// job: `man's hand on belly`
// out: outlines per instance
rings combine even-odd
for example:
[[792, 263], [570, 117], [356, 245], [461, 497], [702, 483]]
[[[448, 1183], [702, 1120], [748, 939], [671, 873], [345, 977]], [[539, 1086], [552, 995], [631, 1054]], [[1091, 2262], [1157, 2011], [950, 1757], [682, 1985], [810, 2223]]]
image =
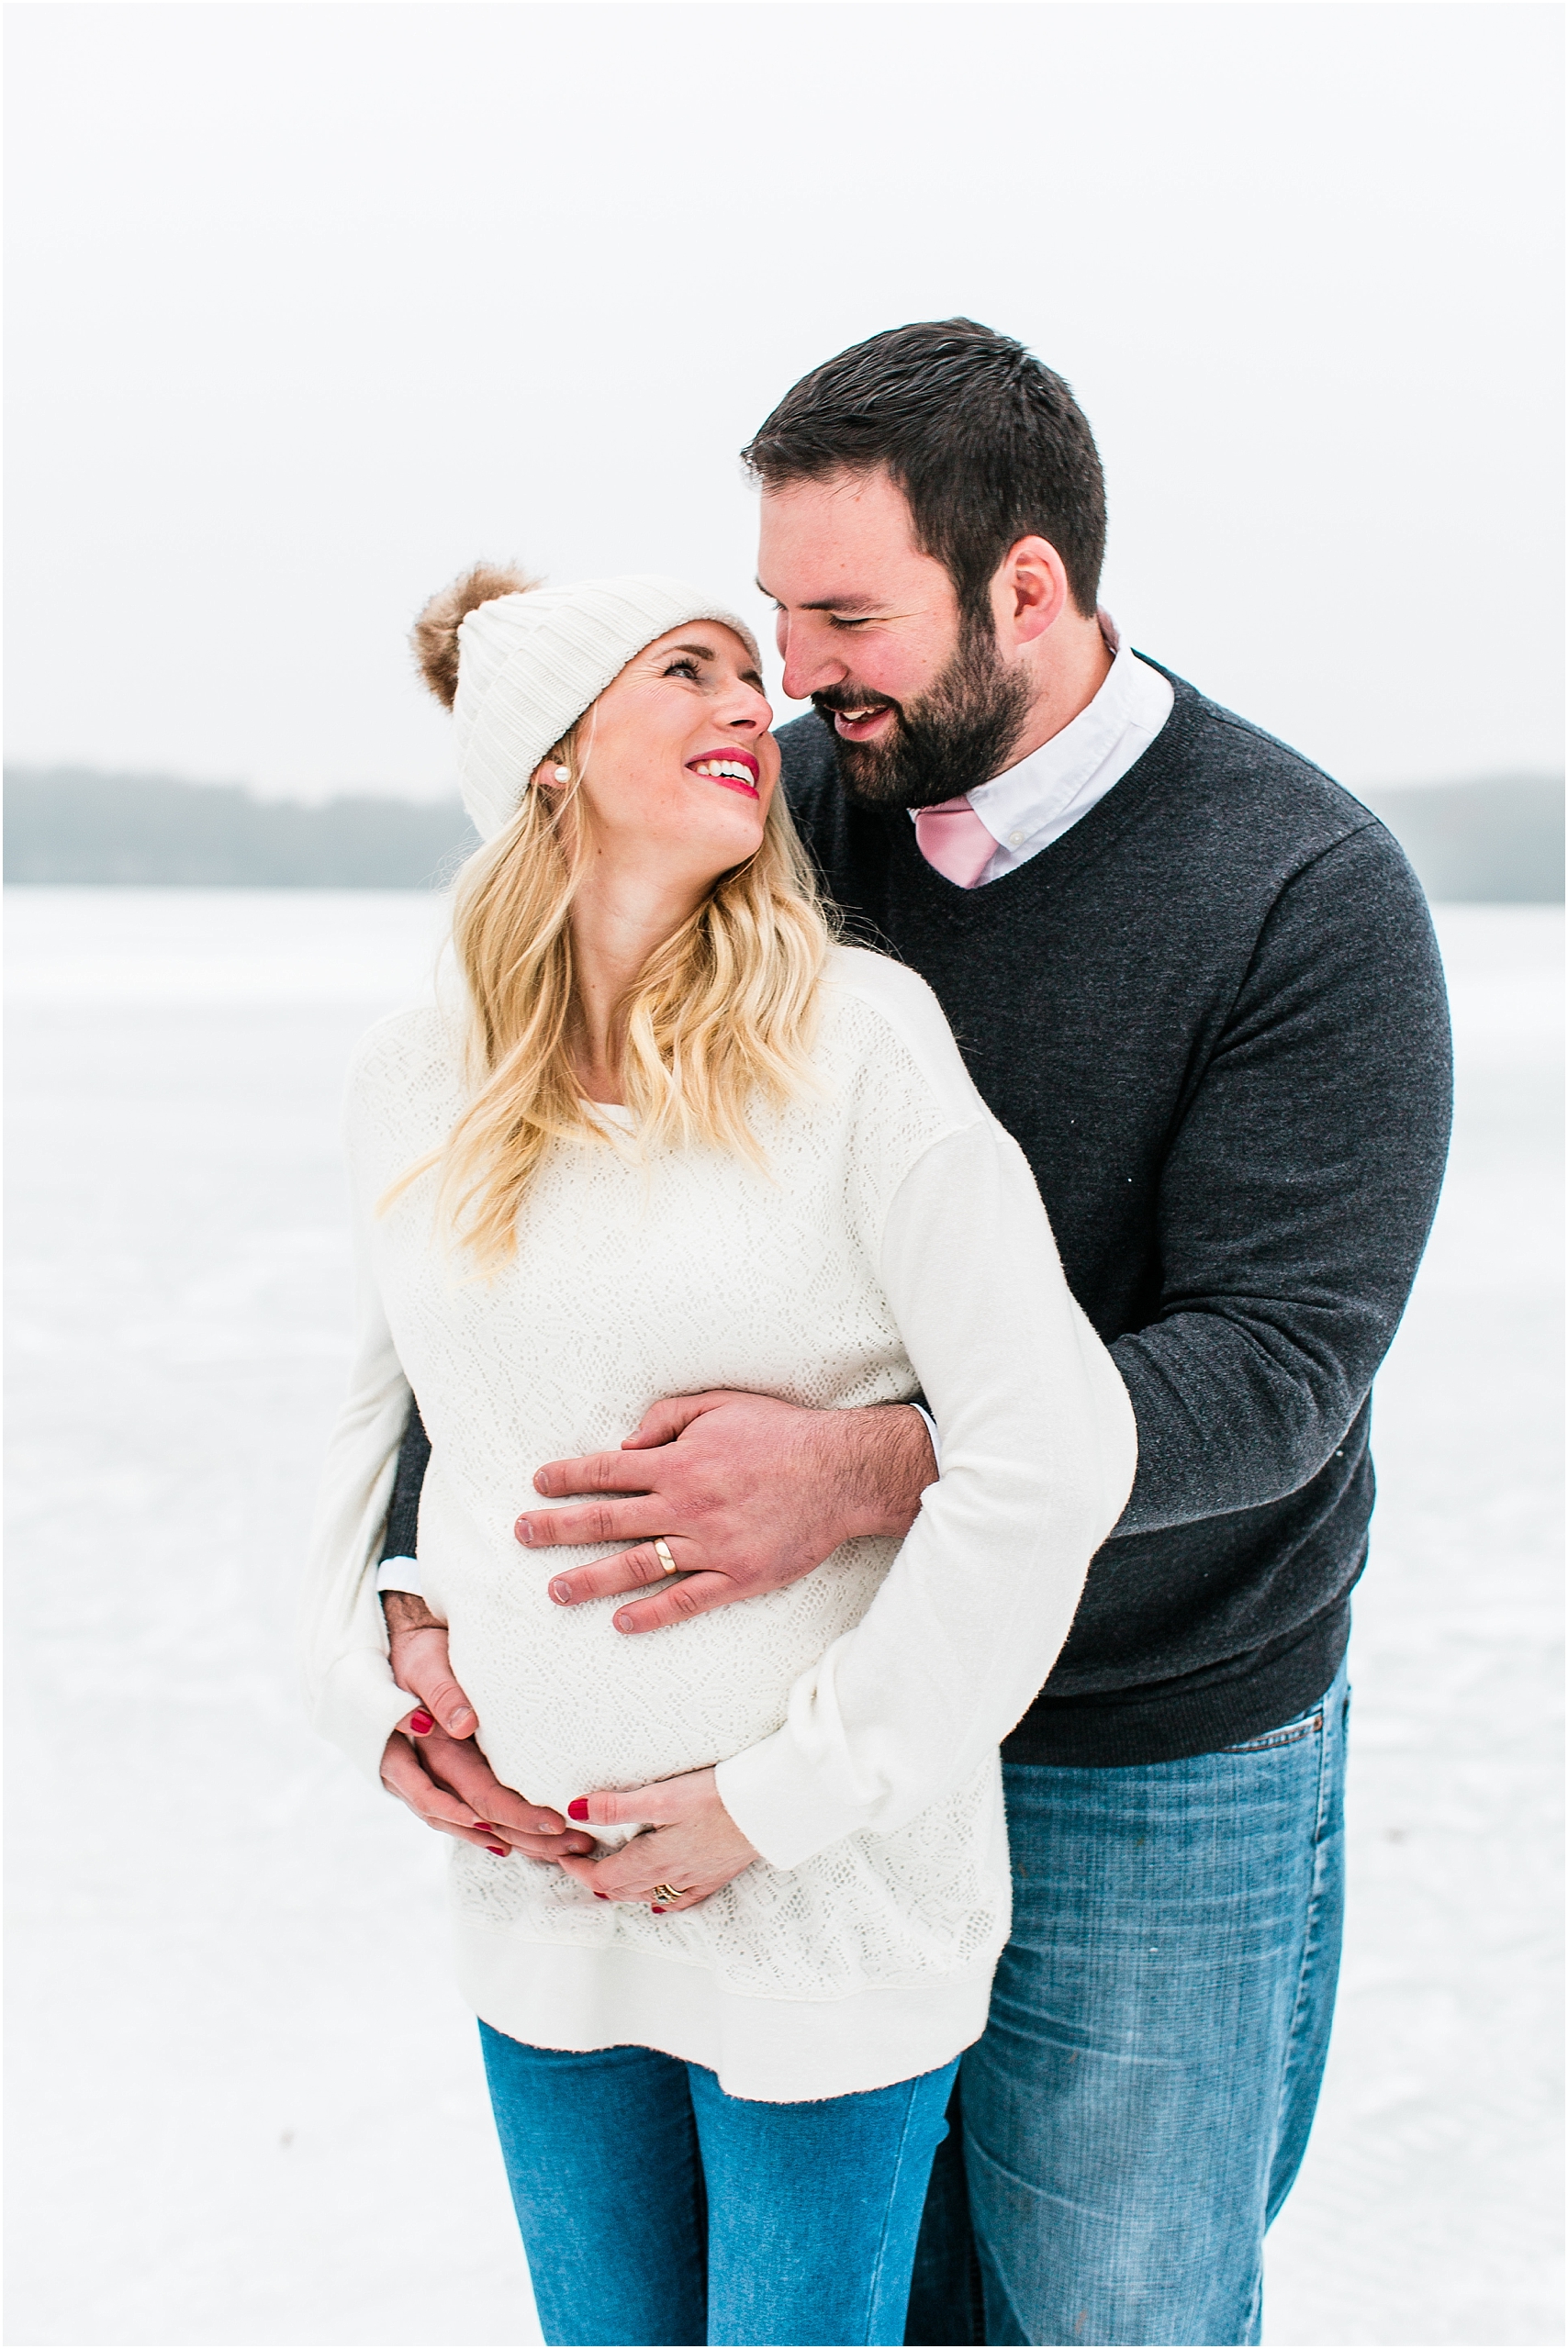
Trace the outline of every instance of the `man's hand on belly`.
[[[619, 1610], [612, 1620], [620, 1632], [643, 1632], [790, 1584], [815, 1568], [845, 1541], [862, 1535], [902, 1537], [915, 1519], [922, 1493], [937, 1476], [925, 1423], [913, 1408], [883, 1404], [847, 1410], [809, 1410], [745, 1392], [719, 1392], [660, 1402], [618, 1450], [545, 1464], [533, 1482], [544, 1497], [588, 1493], [614, 1496], [520, 1516], [516, 1538], [530, 1547], [626, 1541], [644, 1545], [558, 1574], [549, 1585], [551, 1598], [563, 1606], [660, 1584], [657, 1594]], [[657, 1538], [667, 1547], [677, 1580], [653, 1545]]]
[[760, 1856], [734, 1823], [717, 1793], [715, 1771], [711, 1768], [631, 1790], [595, 1794], [571, 1802], [570, 1816], [597, 1826], [640, 1824], [648, 1829], [599, 1861], [563, 1858], [563, 1870], [603, 1899], [649, 1905], [658, 1915], [693, 1907], [722, 1888]]

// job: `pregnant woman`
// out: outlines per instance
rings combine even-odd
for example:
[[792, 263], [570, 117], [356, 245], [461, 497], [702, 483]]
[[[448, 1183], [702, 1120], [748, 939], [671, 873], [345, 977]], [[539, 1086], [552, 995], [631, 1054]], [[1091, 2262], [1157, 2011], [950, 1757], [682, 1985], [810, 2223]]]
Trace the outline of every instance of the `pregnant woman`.
[[[461, 1982], [479, 2018], [493, 2107], [547, 2341], [557, 2343], [898, 2343], [924, 2194], [958, 2053], [980, 2035], [1009, 1912], [998, 1746], [1044, 1680], [1070, 1625], [1090, 1557], [1117, 1519], [1135, 1468], [1133, 1415], [1114, 1368], [1069, 1293], [1028, 1166], [979, 1099], [933, 995], [910, 971], [834, 941], [784, 804], [756, 646], [742, 621], [671, 578], [630, 576], [548, 590], [481, 568], [431, 602], [415, 632], [428, 682], [454, 710], [464, 796], [484, 840], [455, 890], [454, 1001], [386, 1020], [363, 1043], [349, 1084], [348, 1136], [362, 1281], [357, 1364], [329, 1460], [307, 1594], [305, 1669], [316, 1722], [374, 1777], [409, 1731], [431, 1728], [391, 1678], [375, 1568], [411, 1387], [432, 1441], [419, 1527], [420, 1571], [493, 1769], [552, 1834], [587, 1818], [595, 1843], [544, 1862], [454, 1803], [453, 1886]], [[729, 1387], [825, 1408], [898, 1404], [922, 1392], [941, 1434], [941, 1469], [906, 1539], [856, 1538], [792, 1588], [633, 1640], [613, 1630], [614, 1604], [558, 1605], [550, 1583], [584, 1552], [516, 1544], [511, 1495], [541, 1462], [607, 1448], [660, 1396]], [[679, 1541], [654, 1543], [652, 1560], [679, 1574]]]

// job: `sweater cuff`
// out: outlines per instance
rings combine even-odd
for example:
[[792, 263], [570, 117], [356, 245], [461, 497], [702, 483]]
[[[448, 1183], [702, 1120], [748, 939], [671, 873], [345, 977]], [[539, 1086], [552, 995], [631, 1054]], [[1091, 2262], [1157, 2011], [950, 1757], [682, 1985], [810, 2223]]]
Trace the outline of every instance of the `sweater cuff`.
[[941, 1471], [941, 1439], [935, 1420], [927, 1407], [920, 1401], [912, 1401], [908, 1407], [914, 1408], [926, 1425], [938, 1476]]
[[315, 1727], [342, 1751], [370, 1783], [380, 1789], [380, 1765], [386, 1742], [399, 1720], [412, 1709], [416, 1700], [394, 1683], [386, 1656], [375, 1649], [353, 1649], [340, 1657], [325, 1676], [315, 1710]]
[[769, 1865], [781, 1870], [796, 1868], [825, 1849], [869, 1824], [863, 1809], [828, 1795], [814, 1772], [804, 1766], [790, 1730], [786, 1728], [717, 1765], [715, 1787], [730, 1818]]

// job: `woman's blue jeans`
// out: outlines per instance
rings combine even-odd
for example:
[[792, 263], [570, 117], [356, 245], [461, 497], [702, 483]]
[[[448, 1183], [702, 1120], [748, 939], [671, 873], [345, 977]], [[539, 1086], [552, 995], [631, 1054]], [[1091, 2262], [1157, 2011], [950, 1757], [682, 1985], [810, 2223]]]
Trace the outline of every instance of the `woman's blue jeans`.
[[640, 2047], [574, 2054], [526, 2046], [480, 2024], [490, 2096], [546, 2343], [566, 2344], [863, 2344], [901, 2343], [924, 2194], [958, 2064], [878, 2090], [811, 2103], [770, 2104], [728, 2097], [707, 2069]]
[[1343, 1667], [1323, 1699], [1294, 1720], [1239, 1747], [1168, 1764], [1102, 1769], [1008, 1766], [1004, 1779], [1014, 1880], [1014, 1931], [997, 1974], [987, 2032], [963, 2058], [953, 2137], [937, 2159], [922, 2233], [906, 2340], [918, 2343], [1249, 2344], [1260, 2340], [1263, 2234], [1294, 2181], [1311, 2127], [1332, 2020], [1343, 1912], [1343, 1792], [1349, 1692]]

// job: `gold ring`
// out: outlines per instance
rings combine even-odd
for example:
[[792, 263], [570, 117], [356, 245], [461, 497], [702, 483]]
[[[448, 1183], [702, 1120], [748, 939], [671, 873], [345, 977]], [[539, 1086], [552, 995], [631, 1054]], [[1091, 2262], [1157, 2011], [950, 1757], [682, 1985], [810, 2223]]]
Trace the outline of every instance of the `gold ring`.
[[682, 1896], [680, 1889], [666, 1884], [660, 1884], [654, 1886], [652, 1898], [666, 1905], [676, 1903]]
[[661, 1537], [655, 1538], [653, 1545], [659, 1559], [664, 1572], [667, 1574], [673, 1574], [679, 1571], [673, 1558], [666, 1539]]

